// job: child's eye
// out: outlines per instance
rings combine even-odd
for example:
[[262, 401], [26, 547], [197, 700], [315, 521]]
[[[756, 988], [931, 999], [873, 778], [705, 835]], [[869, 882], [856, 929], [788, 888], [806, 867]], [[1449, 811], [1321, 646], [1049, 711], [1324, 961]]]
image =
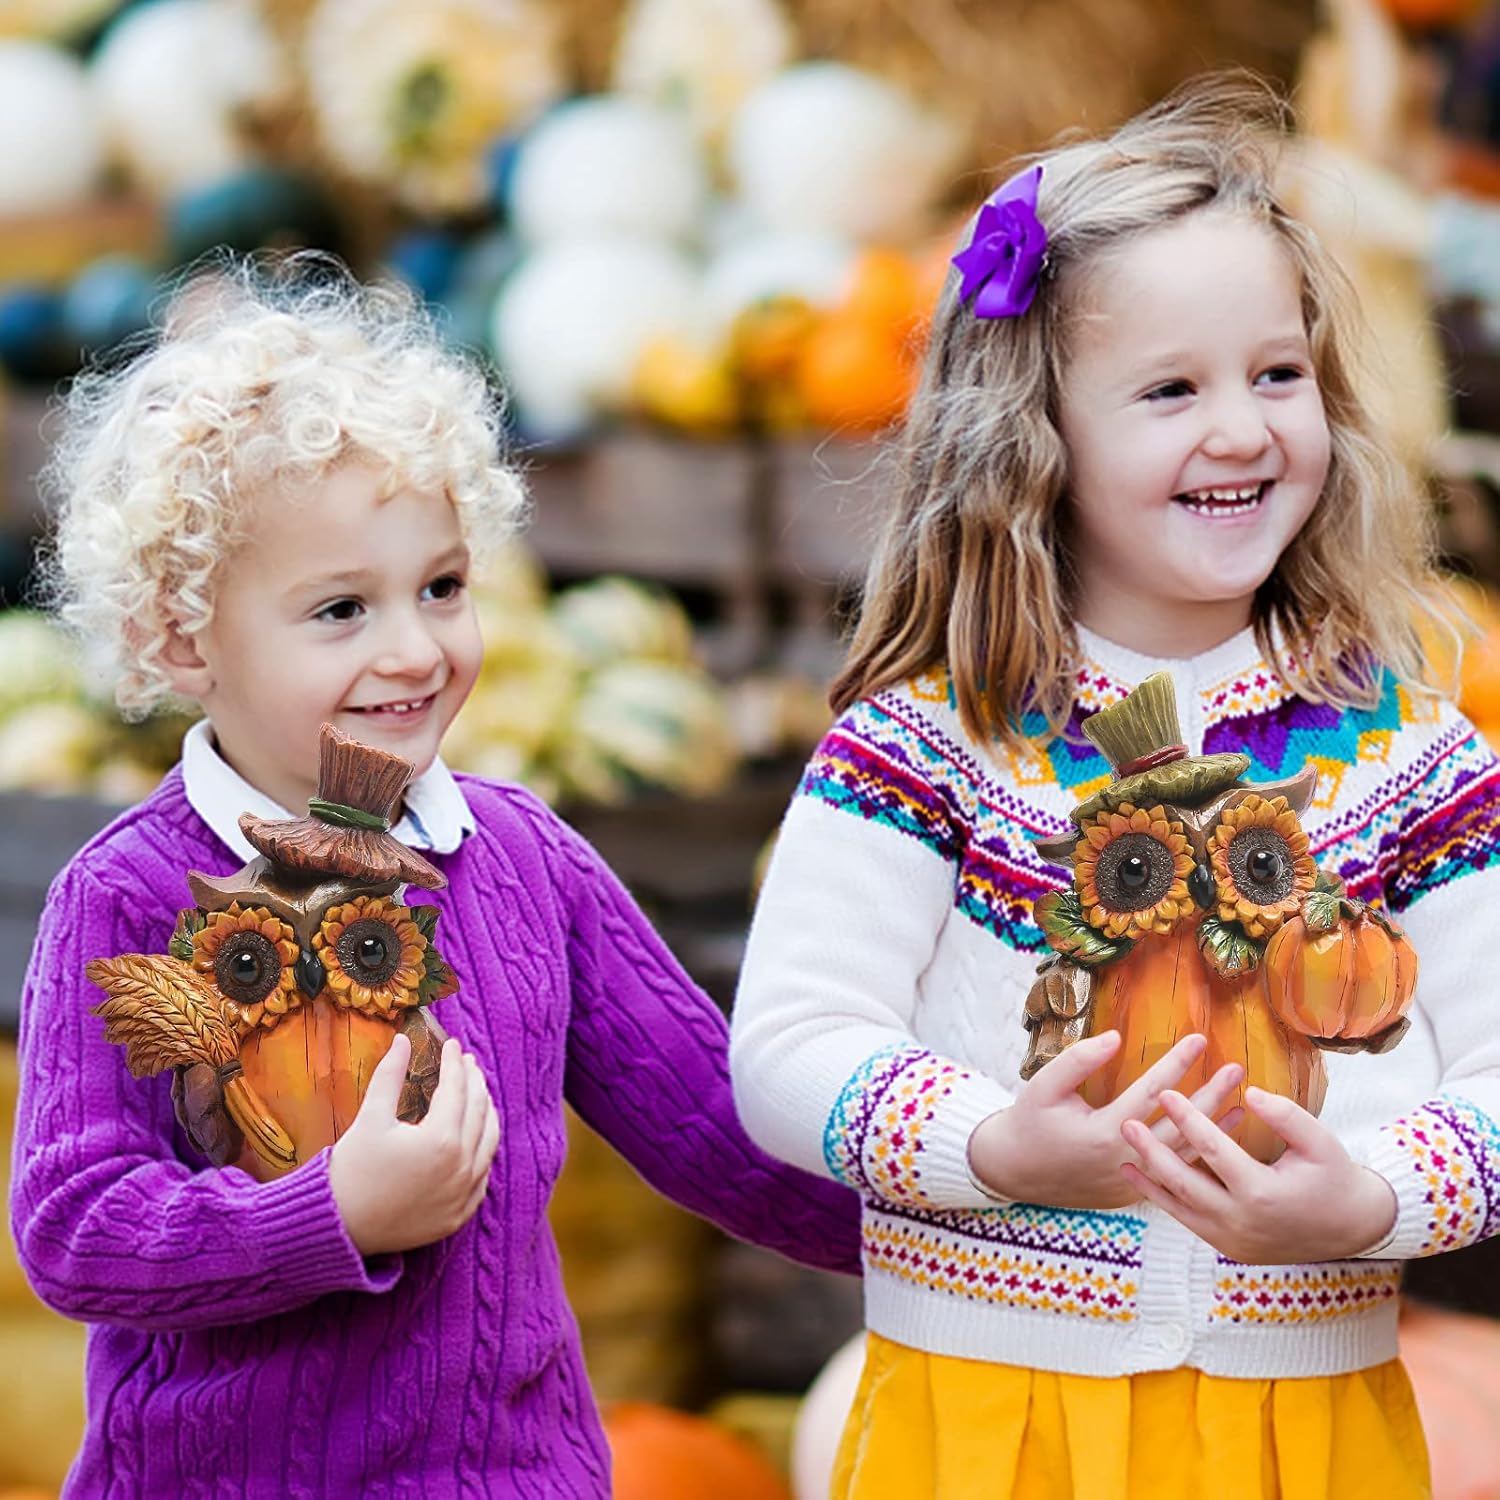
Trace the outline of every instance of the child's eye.
[[321, 607], [314, 613], [313, 618], [333, 623], [345, 623], [356, 619], [363, 611], [364, 606], [359, 600], [352, 598], [343, 598], [331, 602]]
[[1189, 382], [1182, 380], [1172, 380], [1154, 388], [1146, 393], [1145, 399], [1149, 401], [1162, 401], [1182, 398], [1192, 393], [1192, 388]]
[[1305, 378], [1305, 372], [1300, 368], [1293, 366], [1277, 366], [1265, 371], [1260, 378], [1264, 382], [1272, 384], [1288, 384]]
[[459, 597], [465, 586], [465, 580], [457, 574], [448, 574], [432, 581], [423, 590], [423, 598], [439, 602], [443, 602]]

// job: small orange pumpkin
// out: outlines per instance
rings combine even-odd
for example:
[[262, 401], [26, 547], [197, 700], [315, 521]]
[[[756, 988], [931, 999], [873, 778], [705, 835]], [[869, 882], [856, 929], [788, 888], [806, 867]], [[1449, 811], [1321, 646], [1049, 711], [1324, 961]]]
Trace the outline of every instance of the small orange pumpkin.
[[791, 1500], [791, 1492], [782, 1476], [752, 1444], [707, 1419], [648, 1402], [614, 1402], [604, 1413], [604, 1426], [613, 1455], [612, 1494], [615, 1500]]
[[1304, 1035], [1322, 1039], [1362, 1040], [1385, 1030], [1404, 1016], [1416, 985], [1417, 954], [1399, 929], [1372, 908], [1331, 891], [1321, 890], [1311, 893], [1301, 912], [1289, 918], [1269, 941], [1262, 960], [1268, 995], [1284, 1024]]

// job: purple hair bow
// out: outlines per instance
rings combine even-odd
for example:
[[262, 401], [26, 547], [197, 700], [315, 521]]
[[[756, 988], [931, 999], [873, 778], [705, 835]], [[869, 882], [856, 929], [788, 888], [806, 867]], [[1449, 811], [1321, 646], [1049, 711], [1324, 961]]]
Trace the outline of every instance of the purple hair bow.
[[991, 195], [980, 209], [974, 235], [968, 247], [952, 258], [952, 264], [962, 273], [961, 302], [974, 297], [972, 311], [977, 318], [1013, 317], [1024, 314], [1032, 303], [1048, 242], [1047, 231], [1036, 216], [1037, 192], [1043, 169], [1039, 164], [1012, 177]]

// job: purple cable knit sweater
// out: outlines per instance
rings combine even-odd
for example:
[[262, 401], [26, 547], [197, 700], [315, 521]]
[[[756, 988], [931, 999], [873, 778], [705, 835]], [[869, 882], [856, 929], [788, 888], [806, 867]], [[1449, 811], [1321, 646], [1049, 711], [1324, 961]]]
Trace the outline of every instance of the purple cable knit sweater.
[[203, 1166], [175, 1124], [167, 1075], [137, 1082], [88, 1009], [102, 997], [83, 976], [89, 957], [165, 950], [189, 868], [222, 875], [239, 864], [191, 808], [175, 770], [155, 793], [88, 844], [53, 884], [23, 995], [12, 1226], [23, 1263], [40, 1296], [61, 1313], [88, 1322], [87, 1432], [66, 1493], [91, 1496], [519, 1496], [577, 1500], [609, 1494], [609, 1461], [544, 1209], [565, 1156], [564, 1098], [661, 1192], [726, 1229], [811, 1264], [853, 1272], [859, 1265], [855, 1194], [770, 1160], [744, 1136], [732, 1105], [722, 1016], [687, 978], [592, 848], [523, 790], [462, 778], [479, 829], [454, 854], [433, 856], [451, 885], [423, 896], [443, 909], [437, 940], [462, 983], [433, 1013], [479, 1060], [501, 1113], [502, 1135], [488, 1196], [477, 1216], [451, 1239], [407, 1254], [363, 1261], [346, 1237], [328, 1186], [327, 1152], [274, 1185]]

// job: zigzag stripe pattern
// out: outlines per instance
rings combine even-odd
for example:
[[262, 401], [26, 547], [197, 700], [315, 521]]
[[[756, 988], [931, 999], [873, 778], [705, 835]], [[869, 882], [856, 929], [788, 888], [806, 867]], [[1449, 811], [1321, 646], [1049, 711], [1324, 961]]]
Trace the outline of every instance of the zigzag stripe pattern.
[[874, 703], [861, 704], [825, 737], [805, 771], [797, 794], [812, 797], [830, 806], [890, 828], [923, 844], [946, 861], [959, 859], [967, 832], [954, 817], [951, 805], [937, 792], [931, 775], [913, 767], [909, 759], [912, 739]]
[[[1251, 756], [1250, 780], [1270, 780], [1294, 773], [1310, 758], [1353, 766], [1366, 756], [1371, 736], [1398, 730], [1411, 719], [1408, 700], [1391, 673], [1383, 675], [1381, 699], [1373, 710], [1340, 709], [1289, 696], [1264, 711], [1231, 715], [1211, 722], [1204, 736], [1203, 753], [1242, 752]], [[1223, 704], [1233, 703], [1232, 688], [1250, 686], [1238, 680], [1229, 689], [1221, 690]]]
[[[1012, 757], [1012, 779], [928, 714], [956, 712], [950, 675], [940, 670], [854, 706], [826, 737], [805, 774], [798, 792], [916, 839], [956, 867], [955, 906], [965, 918], [1016, 952], [1039, 953], [1047, 945], [1031, 911], [1041, 894], [1066, 885], [1070, 872], [1041, 860], [1031, 841], [1066, 829], [1066, 820], [1046, 804], [1062, 804], [1108, 780], [1108, 763], [1079, 733], [1083, 720], [1126, 690], [1091, 665], [1078, 673], [1078, 697], [1065, 735], [1038, 742], [1024, 761]], [[1314, 857], [1358, 898], [1400, 913], [1424, 894], [1500, 860], [1500, 762], [1468, 726], [1459, 723], [1436, 735], [1403, 765], [1392, 751], [1395, 736], [1406, 727], [1434, 722], [1436, 711], [1385, 673], [1380, 700], [1374, 709], [1335, 709], [1299, 698], [1265, 666], [1205, 691], [1205, 754], [1240, 750], [1253, 758], [1249, 779], [1277, 780], [1312, 760], [1322, 771], [1317, 816], [1307, 820]], [[1358, 798], [1340, 797], [1337, 814], [1330, 807], [1345, 775], [1358, 769]], [[1040, 714], [1026, 714], [1022, 726], [1039, 736], [1046, 731]], [[1380, 778], [1382, 761], [1393, 769]]]
[[1400, 864], [1388, 889], [1391, 909], [1401, 912], [1423, 895], [1467, 873], [1482, 871], [1500, 859], [1500, 762], [1470, 733], [1431, 773], [1412, 801], [1422, 812], [1409, 812], [1403, 827]]

